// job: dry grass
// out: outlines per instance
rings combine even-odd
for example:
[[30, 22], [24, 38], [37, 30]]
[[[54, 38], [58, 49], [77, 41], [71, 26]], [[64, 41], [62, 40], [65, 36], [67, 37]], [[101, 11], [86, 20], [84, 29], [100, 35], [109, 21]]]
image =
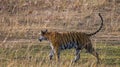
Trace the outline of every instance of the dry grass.
[[[13, 0], [0, 0], [0, 58], [0, 66], [3, 67], [42, 67], [40, 66], [47, 67], [56, 67], [54, 61], [50, 62], [47, 57], [48, 55], [49, 47], [44, 46], [42, 45], [47, 44], [46, 42], [42, 44], [40, 44], [40, 46], [38, 41], [36, 41], [39, 36], [38, 34], [41, 29], [48, 29], [52, 31], [58, 31], [62, 32], [67, 31], [80, 31], [89, 33], [95, 31], [99, 26], [101, 21], [97, 14], [101, 13], [104, 19], [104, 25], [101, 32], [96, 35], [97, 36], [92, 38], [94, 45], [98, 45], [98, 43], [102, 43], [102, 46], [96, 46], [97, 50], [101, 53], [102, 62], [103, 63], [98, 65], [98, 67], [110, 67], [116, 66], [114, 67], [119, 67], [120, 63], [119, 53], [120, 37], [120, 9], [120, 1], [118, 0], [67, 0], [17, 0], [19, 1]], [[77, 67], [81, 66], [86, 67], [96, 67], [95, 61], [94, 58], [84, 53], [82, 53], [82, 57], [80, 61], [78, 63], [70, 65], [71, 59], [73, 58], [73, 54], [68, 53], [71, 51], [67, 51], [63, 52], [62, 57], [63, 58], [60, 63], [60, 67]], [[110, 54], [106, 54], [110, 52], [114, 52]], [[108, 46], [111, 50], [107, 49]], [[36, 48], [35, 44], [36, 45], [38, 46]], [[70, 50], [73, 51], [75, 50]], [[63, 59], [66, 58], [65, 60]]]
[[40, 43], [37, 41], [20, 42], [20, 41], [15, 42], [15, 41], [13, 42], [9, 41], [11, 42], [6, 42], [7, 47], [5, 49], [5, 47], [0, 49], [0, 58], [1, 56], [0, 61], [1, 59], [0, 64], [0, 66], [3, 67], [31, 67], [29, 66], [34, 67], [54, 67], [58, 66], [63, 67], [77, 67], [81, 66], [90, 67], [97, 67], [95, 66], [102, 67], [119, 67], [120, 63], [120, 57], [119, 59], [120, 53], [119, 54], [120, 48], [120, 46], [114, 46], [107, 44], [102, 44], [100, 43], [93, 47], [96, 47], [96, 49], [99, 54], [101, 59], [100, 64], [96, 64], [96, 60], [95, 57], [94, 57], [88, 53], [84, 53], [87, 51], [83, 50], [82, 50], [81, 54], [81, 58], [77, 63], [73, 63], [72, 65], [71, 61], [73, 60], [74, 56], [74, 51], [75, 53], [74, 49], [69, 50], [65, 50], [61, 52], [61, 61], [57, 64], [55, 61], [55, 56], [54, 59], [50, 61], [48, 56], [50, 51], [50, 48], [47, 42], [44, 42]]
[[16, 1], [12, 0], [4, 0], [0, 2], [1, 7], [0, 8], [1, 9], [0, 14], [0, 37], [5, 38], [7, 34], [8, 33], [9, 33], [11, 38], [27, 38], [38, 37], [38, 33], [41, 29], [45, 29], [61, 31], [71, 30], [76, 31], [76, 30], [81, 31], [90, 32], [95, 30], [99, 27], [100, 21], [99, 16], [98, 18], [98, 13], [101, 13], [104, 19], [104, 26], [103, 31], [108, 33], [115, 32], [120, 32], [119, 17], [120, 19], [119, 0], [103, 0], [101, 3], [101, 0], [93, 0], [95, 1], [89, 0], [90, 1], [86, 0], [82, 1], [82, 0], [71, 1], [57, 0], [51, 1], [53, 0], [39, 0], [41, 1], [35, 0], [29, 0], [31, 1], [23, 0]]

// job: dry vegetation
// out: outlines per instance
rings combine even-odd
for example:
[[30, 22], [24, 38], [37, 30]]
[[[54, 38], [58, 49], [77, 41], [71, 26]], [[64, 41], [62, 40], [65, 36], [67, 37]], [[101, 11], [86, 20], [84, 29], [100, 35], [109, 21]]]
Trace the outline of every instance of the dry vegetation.
[[53, 67], [57, 67], [53, 59], [52, 63], [48, 58], [48, 53], [50, 49], [48, 42], [41, 42], [43, 43], [38, 42], [37, 38], [39, 37], [39, 34], [38, 34], [41, 29], [47, 29], [51, 31], [58, 31], [62, 32], [67, 31], [80, 31], [89, 33], [94, 31], [99, 28], [100, 22], [101, 22], [99, 17], [98, 16], [98, 12], [99, 14], [100, 12], [104, 19], [104, 25], [102, 29], [95, 37], [93, 35], [93, 42], [94, 46], [99, 53], [100, 53], [101, 63], [102, 64], [96, 65], [94, 57], [88, 54], [83, 50], [82, 54], [81, 55], [81, 60], [75, 64], [70, 64], [73, 57], [74, 57], [73, 52], [71, 55], [71, 51], [74, 52], [74, 50], [69, 50], [63, 51], [62, 55], [61, 56], [61, 61], [59, 65], [61, 67], [80, 67], [78, 66], [87, 67], [97, 67], [95, 66], [102, 67], [119, 67], [120, 65], [120, 14], [120, 0], [0, 0], [0, 66], [3, 67]]

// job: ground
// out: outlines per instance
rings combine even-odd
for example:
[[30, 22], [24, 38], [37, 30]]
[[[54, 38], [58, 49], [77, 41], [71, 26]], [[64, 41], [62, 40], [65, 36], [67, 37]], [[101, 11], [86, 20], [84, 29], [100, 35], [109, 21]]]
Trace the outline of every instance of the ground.
[[104, 23], [102, 30], [97, 34], [96, 35], [91, 37], [91, 38], [93, 45], [100, 55], [101, 60], [101, 64], [97, 65], [96, 63], [96, 59], [91, 55], [85, 52], [86, 51], [82, 49], [81, 58], [77, 63], [73, 64], [71, 64], [71, 60], [73, 59], [74, 55], [74, 49], [62, 51], [61, 58], [60, 67], [77, 67], [81, 66], [86, 67], [97, 67], [95, 66], [102, 67], [119, 67], [120, 65], [120, 18], [120, 0], [68, 0], [17, 0], [19, 1], [13, 0], [0, 0], [0, 67], [52, 67], [56, 67], [55, 60], [51, 61], [49, 60], [48, 56], [50, 49], [49, 44], [47, 41], [43, 42], [38, 42], [39, 34], [40, 30], [48, 29], [50, 31], [66, 32], [67, 31], [79, 31], [89, 33], [91, 33], [95, 31], [99, 28], [101, 21], [97, 13], [101, 13], [102, 17], [103, 17]]

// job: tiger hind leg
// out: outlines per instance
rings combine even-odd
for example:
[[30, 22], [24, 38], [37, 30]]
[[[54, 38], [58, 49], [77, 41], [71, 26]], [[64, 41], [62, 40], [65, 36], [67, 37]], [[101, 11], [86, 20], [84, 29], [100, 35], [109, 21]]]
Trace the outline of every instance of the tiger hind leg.
[[77, 62], [80, 58], [80, 49], [76, 49], [75, 56], [74, 60], [71, 62]]
[[99, 55], [98, 54], [94, 49], [93, 47], [92, 52], [90, 52], [91, 54], [97, 58], [97, 63], [100, 63], [99, 59]]
[[100, 63], [99, 59], [100, 61], [100, 59], [98, 54], [92, 46], [93, 45], [89, 45], [86, 49], [89, 53], [96, 57], [97, 61], [97, 63]]

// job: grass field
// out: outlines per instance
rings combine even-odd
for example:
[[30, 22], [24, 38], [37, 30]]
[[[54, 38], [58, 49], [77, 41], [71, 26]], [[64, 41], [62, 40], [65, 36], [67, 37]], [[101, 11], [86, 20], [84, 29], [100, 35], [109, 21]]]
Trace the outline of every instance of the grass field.
[[[120, 67], [120, 15], [120, 0], [69, 0], [0, 0], [0, 67], [81, 67]], [[71, 31], [78, 31], [82, 32], [89, 33], [96, 31], [99, 27], [101, 22], [98, 13], [101, 13], [102, 17], [103, 17], [104, 23], [102, 30], [96, 35], [90, 38], [92, 39], [93, 45], [96, 49], [100, 55], [101, 61], [101, 63], [97, 65], [95, 57], [89, 54], [84, 50], [82, 50], [81, 57], [81, 59], [76, 63], [71, 65], [71, 61], [74, 57], [74, 49], [62, 51], [61, 54], [61, 59], [60, 63], [57, 64], [54, 58], [51, 62], [48, 57], [48, 56], [50, 49], [48, 42], [41, 42], [41, 44], [38, 40], [40, 30], [48, 29], [50, 31], [56, 31], [60, 32]]]
[[[36, 41], [37, 42], [11, 42], [5, 43], [10, 46], [8, 46], [5, 48], [0, 49], [0, 66], [3, 67], [56, 67], [57, 65], [56, 61], [55, 63], [55, 58], [51, 61], [50, 61], [48, 56], [50, 51], [50, 48], [49, 43], [45, 42], [40, 43]], [[113, 46], [108, 44], [102, 43], [97, 43], [99, 44], [95, 45], [94, 46], [96, 50], [99, 54], [101, 59], [100, 64], [97, 65], [96, 63], [96, 59], [92, 55], [88, 53], [83, 49], [81, 53], [81, 58], [77, 63], [73, 63], [72, 65], [71, 61], [73, 60], [74, 56], [74, 49], [67, 50], [63, 50], [61, 53], [61, 60], [59, 64], [58, 65], [58, 66], [63, 67], [77, 67], [81, 66], [88, 67], [97, 67], [95, 66], [102, 67], [119, 67], [120, 65], [120, 47], [119, 45]]]

